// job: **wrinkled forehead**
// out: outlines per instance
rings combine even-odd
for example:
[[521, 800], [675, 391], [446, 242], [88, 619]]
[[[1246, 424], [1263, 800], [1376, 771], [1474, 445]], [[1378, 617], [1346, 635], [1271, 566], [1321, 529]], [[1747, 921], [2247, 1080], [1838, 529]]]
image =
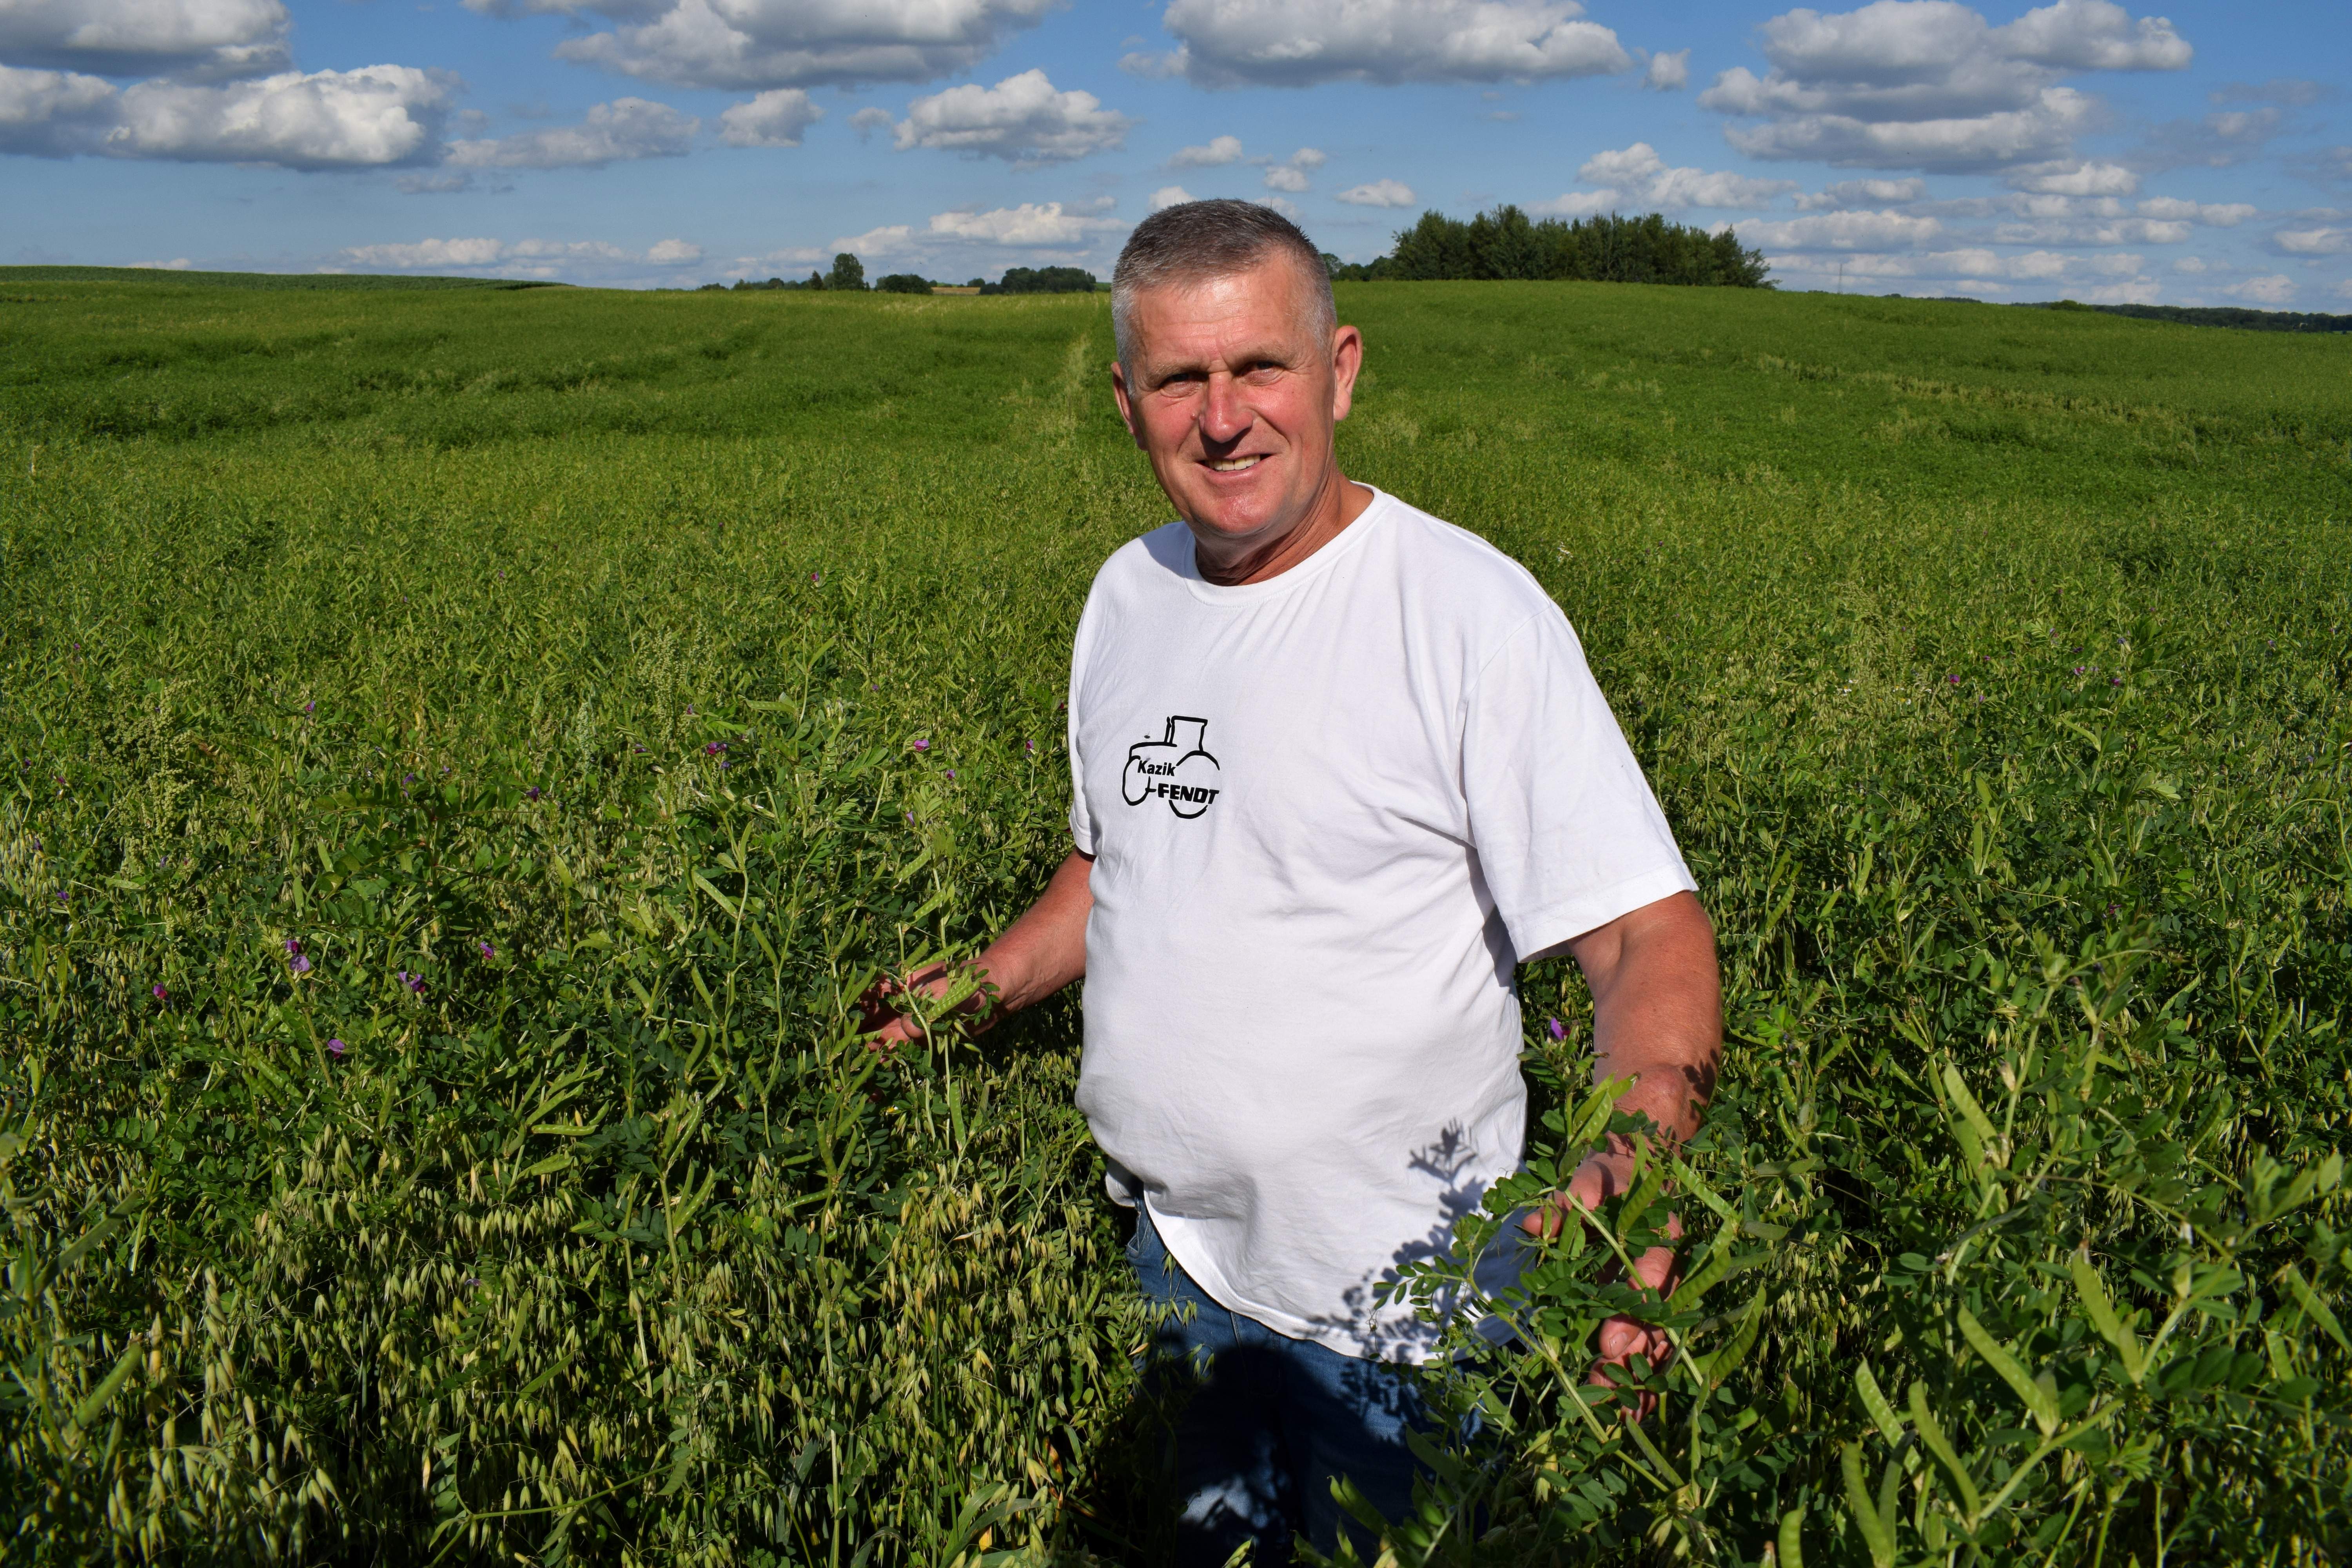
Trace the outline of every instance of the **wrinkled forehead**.
[[1132, 338], [1131, 353], [1138, 364], [1161, 370], [1242, 355], [1258, 358], [1277, 351], [1288, 358], [1318, 352], [1321, 323], [1319, 302], [1296, 262], [1277, 251], [1241, 269], [1167, 280], [1132, 291], [1126, 325]]

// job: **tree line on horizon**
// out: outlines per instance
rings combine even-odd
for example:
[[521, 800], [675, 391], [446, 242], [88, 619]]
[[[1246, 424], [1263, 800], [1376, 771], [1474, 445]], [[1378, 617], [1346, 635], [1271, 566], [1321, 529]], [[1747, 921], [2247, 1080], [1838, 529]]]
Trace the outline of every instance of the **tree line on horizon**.
[[1391, 252], [1369, 263], [1346, 264], [1326, 255], [1334, 281], [1557, 279], [1772, 289], [1769, 265], [1760, 251], [1743, 247], [1730, 227], [1715, 232], [1667, 220], [1658, 214], [1633, 217], [1611, 213], [1575, 220], [1533, 219], [1515, 205], [1505, 205], [1465, 221], [1427, 210], [1412, 227], [1397, 233]]

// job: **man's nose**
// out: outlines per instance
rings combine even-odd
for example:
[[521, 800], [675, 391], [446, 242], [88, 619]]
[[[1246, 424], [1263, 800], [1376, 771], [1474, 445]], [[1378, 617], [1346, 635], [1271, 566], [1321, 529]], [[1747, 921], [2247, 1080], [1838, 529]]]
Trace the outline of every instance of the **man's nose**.
[[1219, 374], [1210, 376], [1200, 418], [1202, 436], [1211, 444], [1224, 445], [1239, 439], [1253, 425], [1255, 416], [1246, 404], [1236, 378]]

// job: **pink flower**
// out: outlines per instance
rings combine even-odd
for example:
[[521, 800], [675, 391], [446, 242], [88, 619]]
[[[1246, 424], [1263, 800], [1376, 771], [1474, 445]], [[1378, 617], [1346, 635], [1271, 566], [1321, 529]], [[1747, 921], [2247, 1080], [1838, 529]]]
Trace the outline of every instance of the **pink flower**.
[[495, 950], [492, 943], [487, 941], [479, 941], [478, 944], [481, 957], [487, 960], [495, 956]]
[[331, 1038], [326, 1047], [327, 1052], [339, 1058], [344, 1055], [347, 1049], [345, 1043], [339, 1038]]
[[917, 738], [913, 742], [913, 749], [919, 752], [928, 751], [929, 743], [927, 738]]
[[153, 985], [152, 989], [152, 993], [156, 1001], [168, 1003], [169, 994], [166, 987], [160, 983]]
[[1568, 1028], [1557, 1016], [1547, 1019], [1547, 1028], [1552, 1038], [1557, 1041], [1563, 1040], [1567, 1037]]

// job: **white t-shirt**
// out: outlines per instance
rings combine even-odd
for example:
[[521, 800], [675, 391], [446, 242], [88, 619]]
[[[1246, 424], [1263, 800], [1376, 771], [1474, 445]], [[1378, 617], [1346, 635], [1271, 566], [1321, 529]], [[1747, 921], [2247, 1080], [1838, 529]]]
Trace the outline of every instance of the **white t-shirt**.
[[1454, 1222], [1522, 1160], [1525, 1106], [1515, 963], [1695, 884], [1565, 617], [1528, 572], [1478, 538], [1378, 492], [1357, 521], [1300, 564], [1265, 584], [1221, 587], [1200, 577], [1187, 526], [1174, 521], [1117, 551], [1097, 576], [1076, 635], [1069, 705], [1075, 842], [1092, 857], [1079, 1105], [1110, 1161], [1113, 1195], [1146, 1203], [1167, 1248], [1213, 1299], [1281, 1332], [1370, 1359], [1421, 1361], [1433, 1335], [1404, 1302], [1376, 1303], [1375, 1283], [1446, 1244]]

